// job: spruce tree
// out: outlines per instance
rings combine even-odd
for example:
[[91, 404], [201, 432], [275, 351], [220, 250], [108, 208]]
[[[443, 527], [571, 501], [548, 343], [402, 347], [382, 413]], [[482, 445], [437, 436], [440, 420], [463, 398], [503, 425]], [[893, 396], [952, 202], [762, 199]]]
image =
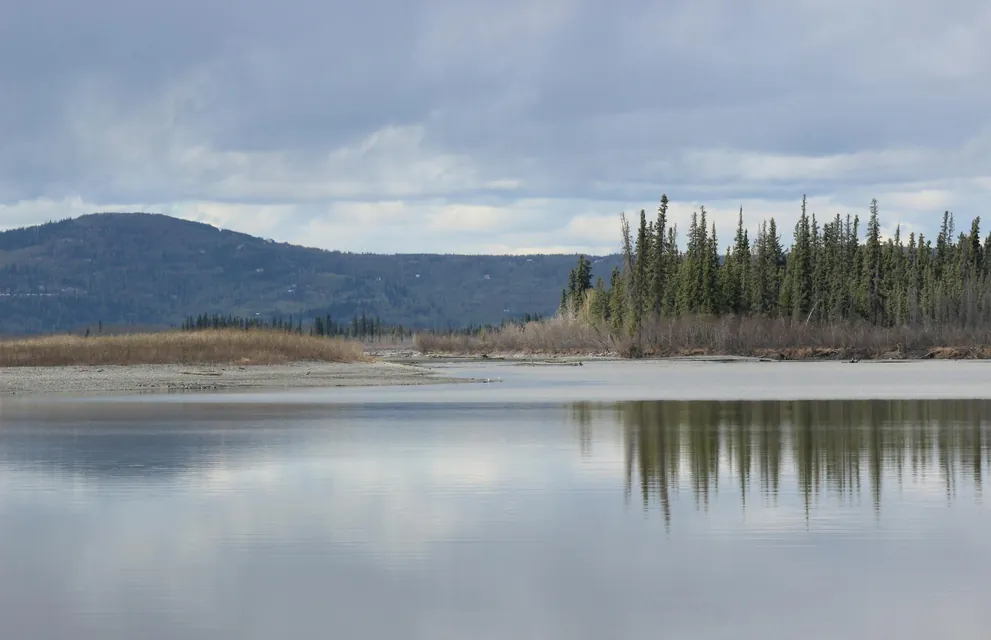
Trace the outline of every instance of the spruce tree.
[[882, 262], [877, 200], [872, 200], [863, 256], [860, 297], [862, 311], [870, 322], [877, 324], [883, 320], [882, 314], [881, 269]]
[[589, 306], [589, 311], [592, 321], [597, 325], [609, 319], [609, 296], [602, 278], [597, 276], [595, 285], [589, 295], [592, 296], [592, 302]]
[[790, 298], [789, 302], [782, 305], [782, 309], [788, 309], [796, 319], [803, 318], [811, 311], [813, 282], [813, 247], [809, 219], [807, 213], [805, 196], [802, 197], [801, 214], [795, 228], [795, 240], [793, 248], [789, 255], [789, 267], [790, 282], [783, 288], [791, 290], [782, 294]]
[[812, 305], [810, 313], [810, 318], [819, 319], [826, 317], [827, 309], [826, 297], [829, 285], [827, 276], [828, 270], [827, 263], [823, 256], [825, 252], [822, 233], [816, 217], [813, 213], [811, 226], [812, 236]]
[[698, 311], [701, 280], [701, 257], [700, 226], [697, 213], [693, 212], [687, 238], [688, 243], [687, 250], [680, 263], [678, 274], [676, 311], [680, 314], [690, 314]]
[[654, 316], [660, 316], [664, 310], [668, 276], [667, 235], [667, 223], [668, 199], [666, 194], [662, 194], [658, 210], [657, 219], [654, 225], [654, 239], [652, 243], [651, 260], [652, 264], [651, 275], [651, 292], [650, 309]]
[[626, 326], [627, 304], [627, 287], [619, 267], [614, 267], [610, 277], [609, 312], [609, 319], [613, 335], [619, 337], [623, 335]]
[[650, 242], [651, 236], [648, 230], [645, 211], [641, 209], [640, 218], [633, 259], [631, 310], [631, 332], [635, 332], [639, 336], [642, 329], [644, 316], [649, 298], [649, 290], [648, 273], [651, 250]]
[[677, 289], [676, 276], [680, 268], [682, 257], [678, 248], [678, 232], [676, 224], [668, 228], [667, 242], [665, 244], [665, 252], [664, 267], [666, 271], [663, 304], [663, 314], [675, 314], [677, 307]]
[[715, 223], [711, 227], [711, 236], [706, 238], [705, 251], [703, 258], [702, 281], [702, 312], [708, 314], [719, 314], [723, 311], [719, 303], [721, 296], [718, 286], [719, 279], [718, 277], [719, 263], [718, 242]]
[[728, 253], [727, 258], [723, 266], [727, 273], [724, 279], [726, 283], [726, 297], [728, 311], [735, 314], [743, 314], [748, 312], [750, 307], [750, 246], [748, 233], [744, 226], [743, 215], [743, 208], [741, 207], [739, 212], [738, 221], [732, 252]]

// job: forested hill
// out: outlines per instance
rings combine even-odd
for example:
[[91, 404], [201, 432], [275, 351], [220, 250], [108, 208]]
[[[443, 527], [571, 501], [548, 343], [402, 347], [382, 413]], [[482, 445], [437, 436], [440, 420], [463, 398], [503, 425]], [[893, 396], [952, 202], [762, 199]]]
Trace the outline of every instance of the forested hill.
[[[268, 317], [291, 314], [306, 317], [330, 315], [345, 320], [362, 313], [415, 329], [495, 323], [529, 313], [552, 315], [558, 307], [562, 287], [578, 257], [570, 255], [488, 256], [413, 254], [393, 255], [357, 254], [299, 247], [157, 214], [110, 214], [89, 215], [0, 233], [0, 335], [67, 330], [91, 324], [168, 326], [203, 312]], [[606, 278], [620, 257], [593, 258], [594, 273]]]

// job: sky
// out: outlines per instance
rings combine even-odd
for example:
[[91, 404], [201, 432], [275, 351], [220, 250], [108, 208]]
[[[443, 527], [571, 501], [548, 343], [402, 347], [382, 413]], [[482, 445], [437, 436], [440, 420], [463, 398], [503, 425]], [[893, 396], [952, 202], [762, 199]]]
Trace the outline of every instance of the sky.
[[704, 204], [724, 246], [730, 241], [741, 205], [749, 228], [774, 215], [788, 242], [804, 193], [819, 219], [850, 213], [866, 217], [871, 199], [877, 197], [883, 229], [935, 233], [944, 209], [955, 212], [958, 228], [970, 224], [991, 187], [991, 4], [977, 0], [819, 0], [667, 0], [663, 2], [568, 0], [381, 0], [345, 1], [179, 0], [153, 3], [128, 0], [0, 0], [0, 229], [103, 211], [154, 211], [287, 242], [347, 251], [472, 253], [615, 252], [619, 245], [619, 212], [654, 214], [661, 192], [669, 195], [673, 220], [685, 229], [691, 212]]

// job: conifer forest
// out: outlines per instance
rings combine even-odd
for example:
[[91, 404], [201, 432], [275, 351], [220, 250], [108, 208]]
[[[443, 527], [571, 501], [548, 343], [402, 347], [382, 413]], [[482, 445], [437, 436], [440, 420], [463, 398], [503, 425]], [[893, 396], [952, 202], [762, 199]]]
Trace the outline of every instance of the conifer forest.
[[858, 214], [821, 219], [807, 210], [804, 196], [791, 247], [782, 247], [781, 232], [773, 218], [761, 222], [751, 238], [741, 209], [735, 232], [724, 245], [704, 207], [692, 215], [683, 250], [679, 248], [679, 229], [668, 221], [669, 200], [665, 194], [652, 221], [642, 210], [635, 230], [624, 213], [619, 224], [623, 266], [614, 268], [607, 282], [601, 277], [592, 282], [590, 259], [581, 255], [562, 294], [561, 313], [591, 325], [606, 327], [614, 337], [635, 337], [660, 319], [689, 316], [713, 318], [723, 316], [777, 318], [804, 325], [851, 324], [881, 328], [987, 328], [991, 323], [991, 235], [981, 238], [980, 218], [974, 218], [969, 227], [958, 231], [952, 212], [945, 212], [936, 238], [910, 233], [906, 237], [898, 227], [884, 239], [877, 200], [871, 202], [864, 227]]

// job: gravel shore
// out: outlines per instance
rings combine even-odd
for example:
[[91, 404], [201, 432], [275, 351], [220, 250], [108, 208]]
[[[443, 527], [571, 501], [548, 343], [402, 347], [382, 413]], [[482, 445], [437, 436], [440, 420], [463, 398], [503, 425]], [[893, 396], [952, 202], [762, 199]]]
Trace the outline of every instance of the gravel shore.
[[134, 392], [164, 392], [331, 387], [417, 385], [462, 382], [472, 382], [468, 379], [439, 376], [428, 368], [392, 363], [330, 363], [320, 362], [249, 366], [149, 365], [75, 367], [22, 367], [0, 368], [0, 396]]

